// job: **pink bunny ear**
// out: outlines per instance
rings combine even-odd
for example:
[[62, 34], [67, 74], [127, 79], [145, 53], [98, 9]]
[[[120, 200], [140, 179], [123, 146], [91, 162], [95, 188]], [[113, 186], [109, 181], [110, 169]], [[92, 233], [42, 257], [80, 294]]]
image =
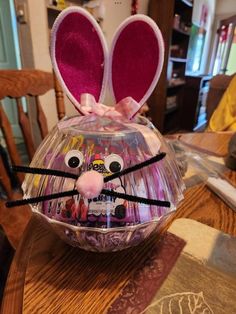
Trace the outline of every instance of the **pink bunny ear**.
[[51, 53], [52, 63], [56, 74], [61, 84], [67, 95], [78, 110], [82, 113], [84, 113], [82, 108], [80, 105], [80, 98], [81, 94], [86, 93], [92, 94], [97, 102], [103, 100], [107, 78], [107, 46], [102, 32], [94, 18], [89, 13], [83, 9], [78, 7], [72, 7], [63, 11], [58, 17], [55, 22], [52, 30]]
[[164, 58], [164, 45], [161, 33], [154, 21], [148, 17], [143, 15], [136, 15], [127, 19], [121, 24], [114, 37], [111, 51], [110, 68], [111, 69], [110, 78], [111, 89], [117, 102], [126, 97], [130, 96], [141, 105], [143, 105], [153, 91], [158, 80], [162, 69]]

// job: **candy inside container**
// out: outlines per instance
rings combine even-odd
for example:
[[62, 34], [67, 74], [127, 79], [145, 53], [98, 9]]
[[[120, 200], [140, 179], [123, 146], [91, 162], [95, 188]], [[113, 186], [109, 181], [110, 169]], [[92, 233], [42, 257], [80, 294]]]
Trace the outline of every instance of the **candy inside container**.
[[[33, 211], [65, 241], [71, 245], [92, 251], [104, 252], [121, 250], [138, 244], [158, 230], [160, 225], [176, 208], [183, 195], [184, 186], [174, 156], [161, 135], [148, 120], [137, 114], [152, 92], [160, 76], [164, 58], [164, 46], [162, 36], [156, 24], [148, 16], [138, 15], [132, 16], [123, 22], [115, 34], [109, 54], [104, 36], [96, 22], [84, 9], [72, 7], [63, 11], [58, 17], [52, 29], [51, 54], [54, 71], [66, 94], [80, 114], [60, 121], [42, 142], [28, 168], [23, 168], [28, 173], [23, 184], [24, 200], [9, 205], [30, 203]], [[116, 105], [108, 106], [102, 103], [108, 86], [110, 97]]]
[[[170, 205], [161, 206], [145, 204], [112, 196], [101, 194], [92, 199], [88, 199], [79, 194], [44, 201], [33, 205], [32, 209], [43, 217], [59, 235], [63, 239], [71, 245], [94, 251], [111, 251], [120, 250], [138, 244], [146, 238], [153, 232], [158, 230], [159, 223], [175, 210], [178, 203], [182, 198], [183, 184], [172, 153], [168, 148], [160, 134], [152, 126], [150, 122], [143, 118], [139, 118], [139, 123], [116, 122], [112, 119], [102, 117], [98, 118], [92, 115], [88, 117], [80, 117], [80, 124], [68, 127], [61, 122], [48, 136], [39, 148], [30, 166], [45, 169], [54, 169], [74, 174], [79, 178], [83, 174], [92, 170], [101, 174], [105, 178], [141, 163], [162, 152], [166, 153], [165, 157], [157, 162], [142, 168], [123, 175], [104, 183], [103, 189], [133, 196], [170, 202]], [[76, 180], [72, 178], [30, 174], [26, 178], [23, 187], [26, 197], [34, 197], [69, 191], [76, 190]]]

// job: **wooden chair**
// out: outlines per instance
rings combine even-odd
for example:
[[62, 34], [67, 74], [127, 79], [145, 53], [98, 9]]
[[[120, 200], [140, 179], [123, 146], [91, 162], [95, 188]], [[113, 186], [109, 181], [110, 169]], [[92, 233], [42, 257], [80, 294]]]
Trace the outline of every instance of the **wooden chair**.
[[227, 75], [221, 74], [213, 77], [210, 82], [209, 92], [208, 92], [206, 104], [207, 118], [208, 123], [214, 111], [217, 107], [223, 95], [232, 79], [234, 75]]
[[[27, 103], [30, 104], [30, 99], [34, 98], [37, 114], [37, 121], [42, 139], [46, 136], [48, 132], [47, 121], [38, 97], [53, 89], [55, 90], [56, 102], [58, 118], [60, 119], [64, 117], [65, 113], [64, 101], [63, 94], [57, 81], [52, 73], [31, 69], [26, 69], [24, 70], [0, 70], [0, 127], [6, 144], [10, 159], [12, 164], [20, 165], [22, 164], [20, 155], [17, 149], [17, 146], [14, 139], [11, 125], [1, 102], [5, 97], [9, 97], [15, 99], [18, 113], [18, 120], [22, 133], [29, 159], [30, 161], [32, 159], [36, 149], [33, 136], [31, 132], [31, 128], [28, 114], [24, 112], [21, 97], [27, 97]], [[0, 182], [4, 188], [9, 199], [12, 198], [12, 189], [9, 180], [9, 176], [2, 160], [0, 158]], [[19, 181], [22, 182], [24, 178], [24, 174], [18, 174]]]

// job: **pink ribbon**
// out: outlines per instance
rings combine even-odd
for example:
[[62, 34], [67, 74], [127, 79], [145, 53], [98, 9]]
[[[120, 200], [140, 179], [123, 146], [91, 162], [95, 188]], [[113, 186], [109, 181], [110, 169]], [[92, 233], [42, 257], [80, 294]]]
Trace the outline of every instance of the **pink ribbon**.
[[[132, 97], [128, 97], [124, 98], [115, 105], [115, 107], [108, 106], [100, 103], [97, 103], [93, 95], [86, 93], [81, 94], [80, 100], [80, 104], [79, 108], [84, 115], [87, 116], [91, 114], [94, 114], [101, 117], [109, 117], [114, 119], [117, 118], [123, 118], [130, 119], [135, 116], [135, 115], [139, 110], [141, 106], [138, 102], [135, 101]], [[79, 118], [82, 118], [81, 117], [75, 117], [71, 119], [59, 122], [59, 128], [69, 127], [70, 126], [75, 125]]]
[[[70, 118], [67, 120], [63, 120], [58, 123], [59, 130], [70, 126], [79, 125], [82, 119], [87, 119], [84, 117], [85, 115], [90, 122], [96, 119], [96, 116], [105, 117], [109, 117], [117, 120], [121, 119], [125, 122], [135, 116], [139, 110], [141, 106], [131, 97], [127, 97], [123, 99], [114, 106], [116, 107], [110, 107], [100, 103], [96, 103], [95, 98], [90, 94], [82, 94], [81, 97], [80, 109], [84, 116], [77, 116]], [[161, 146], [161, 142], [152, 130], [145, 126], [134, 123], [132, 123], [132, 127], [136, 129], [142, 133], [153, 155], [153, 156], [157, 154]]]
[[107, 106], [103, 104], [99, 103], [97, 103], [93, 95], [86, 93], [85, 93], [81, 95], [81, 99], [80, 108], [84, 115], [87, 115], [93, 113], [99, 116], [104, 116], [113, 118], [122, 116], [128, 119], [131, 119], [137, 112], [140, 108], [140, 104], [135, 101], [132, 97], [127, 97], [123, 99], [114, 106], [116, 107]]

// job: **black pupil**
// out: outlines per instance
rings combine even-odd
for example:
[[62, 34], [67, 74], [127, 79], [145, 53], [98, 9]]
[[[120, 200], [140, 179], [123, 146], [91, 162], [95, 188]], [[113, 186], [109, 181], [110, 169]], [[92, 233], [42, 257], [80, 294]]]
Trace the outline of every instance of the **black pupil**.
[[68, 162], [69, 167], [74, 168], [78, 167], [80, 163], [80, 159], [78, 157], [74, 156], [70, 158]]
[[113, 173], [119, 172], [121, 170], [121, 166], [119, 162], [118, 161], [115, 161], [111, 162], [111, 163], [109, 167], [110, 171]]

